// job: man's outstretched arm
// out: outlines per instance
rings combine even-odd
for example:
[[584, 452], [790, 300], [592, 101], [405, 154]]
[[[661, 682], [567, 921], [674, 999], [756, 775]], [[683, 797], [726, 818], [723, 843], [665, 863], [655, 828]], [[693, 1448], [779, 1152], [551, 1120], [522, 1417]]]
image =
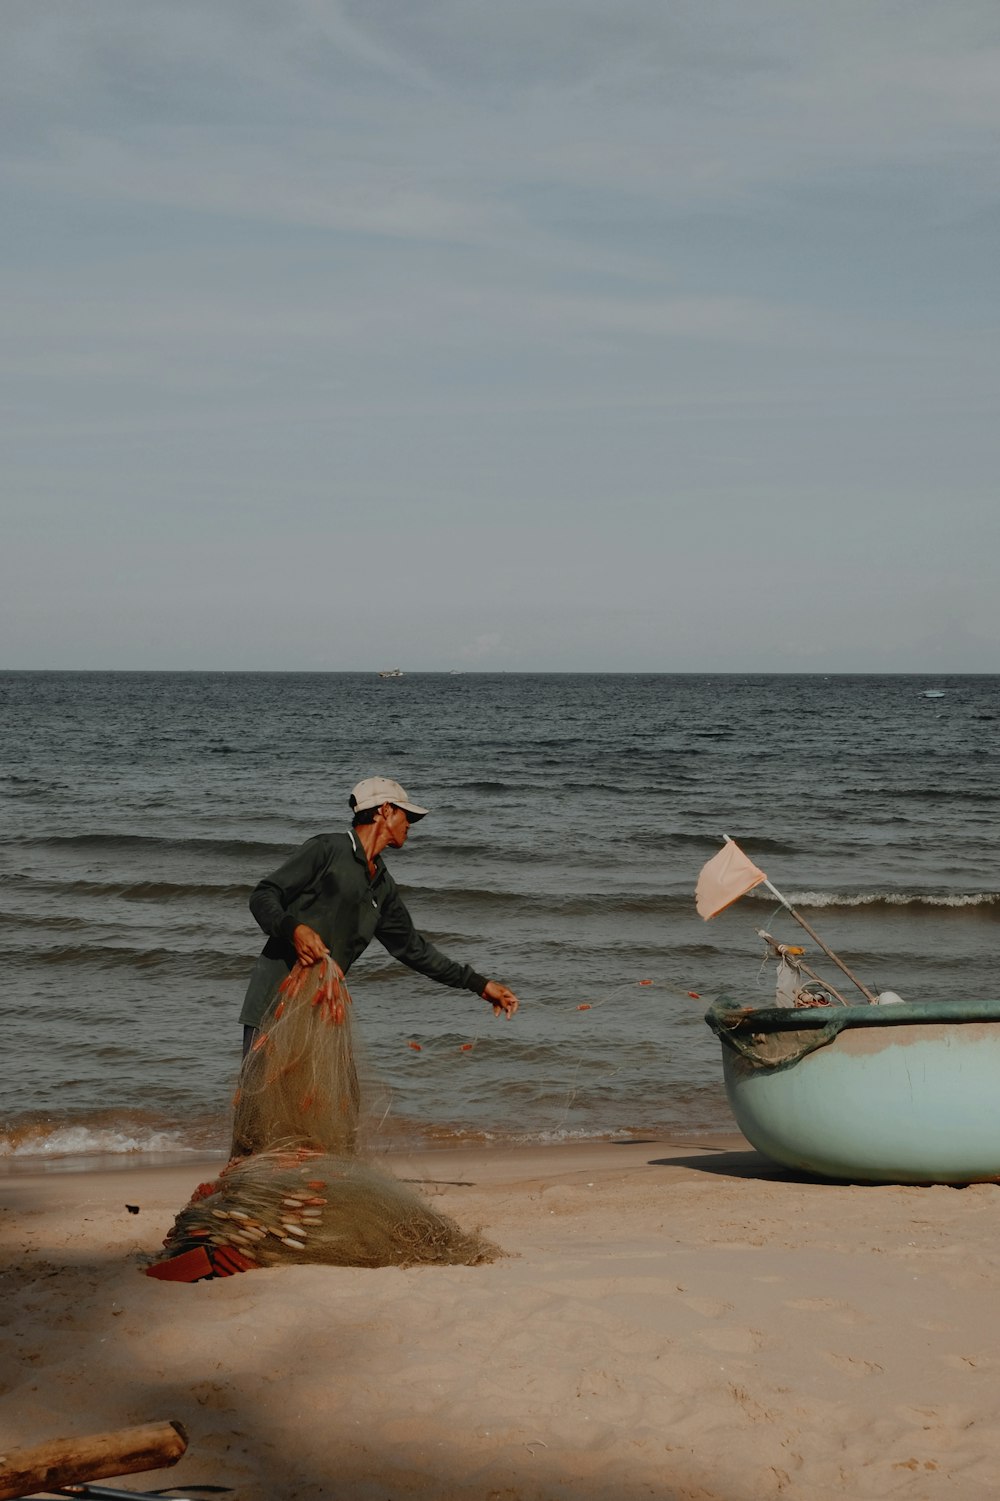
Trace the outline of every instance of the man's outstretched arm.
[[489, 979], [468, 965], [452, 960], [416, 930], [411, 915], [397, 892], [393, 891], [382, 907], [375, 935], [393, 957], [425, 976], [453, 988], [467, 989], [489, 1001], [496, 1015], [505, 1014], [509, 1019], [519, 1007], [518, 998], [508, 987]]

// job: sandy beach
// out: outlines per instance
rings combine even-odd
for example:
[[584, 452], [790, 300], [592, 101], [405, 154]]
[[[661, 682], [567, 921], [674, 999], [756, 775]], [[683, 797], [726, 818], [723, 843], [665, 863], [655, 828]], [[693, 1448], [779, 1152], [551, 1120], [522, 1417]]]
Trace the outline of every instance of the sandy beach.
[[749, 1501], [760, 1496], [962, 1498], [991, 1494], [1000, 1475], [1000, 1441], [995, 1424], [1000, 1316], [997, 1307], [996, 1187], [851, 1187], [796, 1179], [775, 1169], [736, 1136], [692, 1144], [657, 1140], [513, 1149], [448, 1149], [392, 1159], [392, 1165], [465, 1225], [478, 1225], [509, 1254], [490, 1266], [351, 1271], [317, 1266], [263, 1270], [194, 1285], [162, 1284], [139, 1274], [196, 1182], [220, 1163], [6, 1176], [2, 1181], [2, 1445], [11, 1448], [162, 1419], [180, 1419], [191, 1443], [178, 1467], [119, 1480], [122, 1489], [225, 1484], [242, 1501], [330, 1497], [398, 1501], [404, 1498], [659, 1498], [663, 1501]]

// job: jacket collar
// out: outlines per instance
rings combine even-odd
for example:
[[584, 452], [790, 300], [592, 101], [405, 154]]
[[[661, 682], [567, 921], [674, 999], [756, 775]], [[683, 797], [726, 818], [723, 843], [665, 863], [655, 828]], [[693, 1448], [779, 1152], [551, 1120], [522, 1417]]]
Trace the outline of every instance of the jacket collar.
[[[368, 863], [364, 849], [356, 837], [352, 828], [348, 828], [347, 833], [351, 843], [354, 857], [364, 868], [367, 876], [368, 870]], [[386, 870], [380, 853], [374, 858], [375, 875], [372, 879], [376, 879]]]

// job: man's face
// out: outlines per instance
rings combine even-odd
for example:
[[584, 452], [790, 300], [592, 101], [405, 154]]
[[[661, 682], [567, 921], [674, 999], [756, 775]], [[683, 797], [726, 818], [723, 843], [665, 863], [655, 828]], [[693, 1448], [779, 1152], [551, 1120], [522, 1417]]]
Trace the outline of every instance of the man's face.
[[409, 828], [409, 820], [405, 810], [391, 804], [385, 804], [381, 810], [389, 837], [389, 843], [391, 847], [400, 848], [405, 844]]

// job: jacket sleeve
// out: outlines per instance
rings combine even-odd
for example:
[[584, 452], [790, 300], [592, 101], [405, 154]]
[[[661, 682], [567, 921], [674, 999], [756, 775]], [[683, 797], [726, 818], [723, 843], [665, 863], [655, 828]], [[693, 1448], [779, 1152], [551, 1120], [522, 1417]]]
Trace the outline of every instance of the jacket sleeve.
[[468, 966], [452, 960], [433, 945], [416, 930], [410, 914], [395, 887], [382, 906], [375, 935], [392, 956], [409, 967], [431, 979], [450, 987], [466, 989], [481, 995], [489, 980]]
[[266, 935], [291, 942], [292, 934], [301, 920], [287, 910], [298, 896], [311, 887], [329, 861], [330, 853], [328, 836], [318, 835], [305, 842], [281, 866], [260, 881], [251, 894], [249, 901], [250, 912]]

